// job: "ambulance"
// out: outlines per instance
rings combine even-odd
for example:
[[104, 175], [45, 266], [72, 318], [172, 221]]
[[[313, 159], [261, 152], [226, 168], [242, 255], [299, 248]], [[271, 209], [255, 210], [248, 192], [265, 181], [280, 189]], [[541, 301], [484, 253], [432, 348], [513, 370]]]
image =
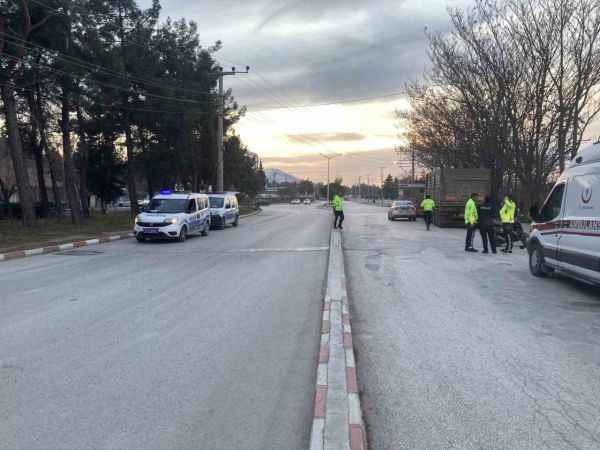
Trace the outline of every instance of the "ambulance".
[[535, 215], [528, 244], [530, 272], [535, 276], [545, 277], [556, 271], [571, 277], [594, 284], [600, 284], [600, 143], [582, 151], [572, 160], [551, 191], [541, 209]]
[[161, 190], [160, 194], [153, 197], [143, 213], [139, 214], [135, 220], [134, 232], [136, 239], [140, 242], [156, 239], [170, 239], [182, 242], [190, 235], [200, 234], [206, 236], [210, 232], [211, 221], [209, 201], [207, 194], [180, 192], [172, 192], [168, 190]]

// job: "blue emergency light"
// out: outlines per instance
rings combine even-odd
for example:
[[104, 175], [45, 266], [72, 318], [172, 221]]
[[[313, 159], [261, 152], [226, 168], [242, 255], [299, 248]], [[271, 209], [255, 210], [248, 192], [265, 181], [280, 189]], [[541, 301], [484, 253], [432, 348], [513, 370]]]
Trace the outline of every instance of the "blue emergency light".
[[161, 189], [160, 192], [161, 195], [171, 195], [172, 193], [173, 192], [169, 189]]

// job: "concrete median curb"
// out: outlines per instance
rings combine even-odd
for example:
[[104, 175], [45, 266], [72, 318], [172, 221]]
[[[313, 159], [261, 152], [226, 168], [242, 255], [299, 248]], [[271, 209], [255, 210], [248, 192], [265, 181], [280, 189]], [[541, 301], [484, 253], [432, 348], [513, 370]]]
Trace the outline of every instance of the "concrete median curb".
[[116, 235], [104, 235], [96, 238], [84, 240], [80, 240], [68, 243], [53, 245], [32, 249], [15, 251], [7, 253], [0, 254], [0, 261], [4, 261], [21, 258], [38, 255], [47, 254], [88, 246], [95, 245], [131, 238], [133, 237], [133, 233], [126, 233], [128, 232]]
[[311, 434], [310, 450], [367, 450], [367, 443], [358, 390], [356, 369], [353, 344], [342, 247], [342, 233], [334, 229], [331, 234], [327, 284], [327, 288], [323, 305], [320, 348], [315, 392], [314, 413]]

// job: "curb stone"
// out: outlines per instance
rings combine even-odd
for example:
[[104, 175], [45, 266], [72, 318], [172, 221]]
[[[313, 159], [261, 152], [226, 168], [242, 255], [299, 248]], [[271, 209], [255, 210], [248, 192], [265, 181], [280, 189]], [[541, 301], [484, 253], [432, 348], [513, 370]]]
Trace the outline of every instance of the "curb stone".
[[[53, 245], [32, 249], [15, 251], [6, 253], [0, 253], [0, 262], [37, 255], [53, 253], [88, 246], [96, 245], [134, 237], [134, 233], [129, 232], [115, 235], [105, 235], [95, 238], [84, 240], [80, 240], [68, 243], [57, 245]], [[260, 208], [256, 211], [239, 217], [244, 218], [258, 214], [262, 211]]]
[[74, 242], [37, 248], [33, 249], [17, 251], [1, 254], [0, 255], [0, 261], [4, 261], [21, 258], [38, 255], [58, 252], [88, 246], [96, 245], [119, 240], [131, 238], [133, 237], [133, 233], [123, 233], [125, 234], [111, 235], [104, 235], [100, 237], [91, 239], [74, 241]]
[[327, 284], [327, 288], [323, 304], [320, 347], [315, 394], [314, 411], [310, 442], [310, 450], [367, 450], [367, 444], [357, 384], [355, 359], [352, 339], [351, 318], [349, 313], [342, 245], [342, 235], [337, 229], [331, 232]]

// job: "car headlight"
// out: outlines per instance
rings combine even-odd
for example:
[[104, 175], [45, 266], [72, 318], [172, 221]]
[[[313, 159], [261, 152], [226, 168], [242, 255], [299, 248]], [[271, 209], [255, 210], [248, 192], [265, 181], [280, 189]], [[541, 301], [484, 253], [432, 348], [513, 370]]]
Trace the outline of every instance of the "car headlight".
[[178, 223], [178, 219], [176, 218], [172, 218], [168, 219], [165, 219], [165, 223], [172, 224], [176, 224]]
[[137, 224], [141, 222], [142, 221], [140, 216], [139, 215], [135, 217], [135, 223]]

